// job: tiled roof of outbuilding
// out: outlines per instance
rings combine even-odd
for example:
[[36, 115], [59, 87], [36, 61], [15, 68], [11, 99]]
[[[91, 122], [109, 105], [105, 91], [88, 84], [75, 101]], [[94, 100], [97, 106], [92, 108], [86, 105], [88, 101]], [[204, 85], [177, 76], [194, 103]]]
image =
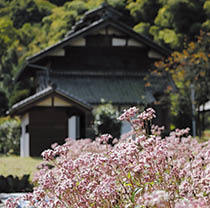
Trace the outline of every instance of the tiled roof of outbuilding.
[[12, 106], [9, 112], [9, 114], [13, 114], [17, 111], [19, 111], [24, 108], [29, 106], [31, 104], [35, 103], [44, 98], [52, 94], [53, 93], [55, 93], [63, 97], [71, 102], [77, 103], [78, 104], [84, 108], [88, 110], [92, 110], [92, 106], [85, 101], [75, 96], [64, 90], [59, 88], [55, 85], [53, 86], [49, 86], [41, 91], [36, 93], [33, 95], [17, 103]]

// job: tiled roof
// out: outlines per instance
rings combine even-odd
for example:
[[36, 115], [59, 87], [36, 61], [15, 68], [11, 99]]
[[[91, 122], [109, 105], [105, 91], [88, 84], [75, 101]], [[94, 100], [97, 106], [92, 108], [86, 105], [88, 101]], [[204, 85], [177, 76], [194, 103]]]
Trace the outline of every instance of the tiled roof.
[[151, 103], [155, 101], [152, 93], [150, 90], [146, 90], [144, 86], [145, 84], [142, 78], [138, 77], [127, 77], [101, 76], [56, 76], [49, 79], [59, 87], [59, 88], [64, 90], [72, 95], [76, 96], [76, 97], [86, 101], [90, 104], [100, 104], [102, 99], [108, 102], [110, 101], [114, 104], [121, 104], [119, 105], [128, 104], [136, 104]]
[[92, 109], [92, 106], [85, 101], [75, 96], [64, 90], [57, 87], [52, 86], [48, 86], [48, 87], [41, 91], [36, 93], [33, 95], [17, 103], [12, 106], [9, 113], [12, 114], [20, 109], [21, 109], [27, 106], [28, 105], [38, 101], [43, 98], [55, 92], [56, 93], [64, 97], [70, 101], [77, 103], [87, 109], [90, 110]]
[[166, 88], [169, 83], [169, 80], [158, 77], [149, 78], [151, 83], [152, 83], [151, 87], [145, 88], [145, 81], [141, 75], [132, 76], [128, 74], [127, 76], [123, 75], [110, 76], [98, 75], [81, 75], [61, 74], [59, 75], [54, 75], [50, 76], [50, 80], [55, 87], [47, 87], [41, 91], [19, 102], [12, 106], [10, 113], [12, 114], [21, 109], [26, 107], [31, 104], [38, 101], [54, 92], [72, 101], [89, 110], [91, 110], [92, 106], [99, 104], [104, 100], [113, 104], [120, 105], [133, 105], [150, 104], [155, 102], [156, 100], [154, 96], [155, 92], [163, 92]]

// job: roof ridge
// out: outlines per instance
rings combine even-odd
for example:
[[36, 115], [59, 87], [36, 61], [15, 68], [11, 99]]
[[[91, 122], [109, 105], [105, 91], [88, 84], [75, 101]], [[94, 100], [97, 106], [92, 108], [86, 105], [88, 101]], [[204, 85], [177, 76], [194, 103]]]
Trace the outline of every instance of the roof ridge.
[[[81, 72], [75, 71], [55, 71], [51, 70], [50, 73], [50, 75], [62, 75], [60, 76], [67, 75], [72, 75], [79, 76], [83, 77], [83, 76], [87, 77], [88, 76], [102, 76], [107, 77], [111, 76], [116, 77], [120, 76], [125, 77], [123, 76], [129, 77], [144, 76], [148, 74], [149, 73], [143, 72], [83, 72], [79, 71]], [[46, 73], [42, 71], [41, 71], [38, 73]]]
[[[103, 19], [108, 17], [117, 18], [117, 19], [123, 16], [123, 14], [116, 9], [110, 5], [108, 3], [104, 2], [98, 8], [85, 12], [83, 17], [77, 22], [75, 24], [72, 28], [74, 32], [81, 28], [81, 26], [85, 25], [89, 25], [91, 23], [100, 19]], [[92, 17], [92, 22], [91, 20]], [[66, 36], [68, 36], [67, 34]]]

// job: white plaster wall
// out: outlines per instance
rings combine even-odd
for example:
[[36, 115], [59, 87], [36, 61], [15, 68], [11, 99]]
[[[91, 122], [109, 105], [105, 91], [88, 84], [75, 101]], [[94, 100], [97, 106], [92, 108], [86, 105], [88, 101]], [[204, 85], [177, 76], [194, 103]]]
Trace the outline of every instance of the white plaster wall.
[[144, 47], [144, 45], [140, 43], [133, 39], [129, 39], [128, 42], [128, 46], [133, 46], [140, 47]]
[[72, 40], [69, 44], [69, 45], [74, 46], [85, 46], [86, 44], [86, 40], [84, 38], [80, 37], [81, 38], [78, 38], [74, 40]]
[[68, 102], [66, 102], [66, 101], [55, 96], [54, 99], [54, 106], [62, 106], [62, 107], [67, 106], [70, 107], [68, 106], [73, 106]]
[[113, 38], [112, 41], [112, 45], [115, 46], [125, 46], [126, 44], [126, 40], [121, 38]]
[[58, 49], [54, 51], [53, 50], [50, 54], [49, 52], [49, 55], [54, 56], [65, 56], [65, 50], [63, 49]]
[[52, 103], [51, 98], [52, 97], [45, 99], [37, 103], [36, 106], [51, 106]]
[[153, 50], [150, 50], [148, 53], [148, 57], [150, 58], [159, 59], [163, 58], [161, 55]]
[[108, 34], [111, 35], [116, 35], [121, 36], [125, 34], [120, 31], [112, 27], [109, 27], [108, 30]]
[[[54, 99], [54, 106], [58, 106], [62, 107], [69, 106], [67, 107], [71, 106], [72, 106], [72, 105], [64, 100], [59, 98], [60, 97], [55, 96]], [[44, 100], [37, 103], [36, 106], [52, 106], [52, 98], [50, 97], [51, 98], [44, 99]]]
[[25, 114], [21, 119], [21, 127], [22, 131], [20, 141], [20, 156], [23, 157], [29, 157], [30, 155], [30, 137], [29, 133], [26, 133], [26, 126], [29, 125], [29, 114]]
[[104, 29], [98, 31], [94, 31], [90, 34], [96, 35], [100, 34], [101, 35], [105, 35], [106, 34], [106, 30]]

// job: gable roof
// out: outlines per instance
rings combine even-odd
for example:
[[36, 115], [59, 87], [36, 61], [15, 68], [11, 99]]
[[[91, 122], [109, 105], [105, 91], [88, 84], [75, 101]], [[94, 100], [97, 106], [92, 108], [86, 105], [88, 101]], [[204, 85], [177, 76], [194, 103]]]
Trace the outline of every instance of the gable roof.
[[79, 98], [77, 98], [69, 93], [62, 89], [60, 89], [54, 86], [49, 86], [43, 90], [17, 103], [12, 106], [9, 112], [9, 114], [14, 115], [12, 114], [17, 114], [17, 112], [22, 112], [29, 108], [34, 106], [35, 104], [36, 103], [51, 95], [58, 95], [60, 96], [67, 101], [67, 102], [76, 104], [77, 105], [86, 110], [90, 111], [92, 108], [92, 106], [85, 101]]
[[[76, 24], [71, 31], [67, 33], [66, 37], [57, 43], [49, 47], [48, 47], [36, 54], [27, 58], [27, 62], [29, 63], [33, 63], [38, 60], [49, 54], [49, 53], [58, 48], [62, 48], [66, 46], [70, 40], [80, 37], [85, 34], [88, 34], [92, 32], [108, 26], [110, 26], [120, 31], [134, 39], [139, 42], [142, 43], [158, 52], [163, 55], [169, 55], [172, 51], [157, 44], [153, 41], [147, 37], [134, 31], [132, 28], [125, 24], [117, 18], [116, 19], [117, 14], [118, 16], [123, 15], [113, 8], [109, 6], [103, 6], [98, 9], [93, 11], [88, 12], [83, 18], [83, 19]], [[106, 11], [105, 16], [103, 13], [100, 18], [95, 21], [89, 22], [88, 21], [89, 24], [85, 23], [88, 17], [96, 13], [101, 10], [102, 10]], [[79, 26], [82, 25], [81, 27]]]
[[[20, 80], [25, 72], [29, 75], [35, 71], [40, 70], [38, 66], [32, 65], [37, 61], [51, 54], [55, 50], [64, 48], [64, 47], [69, 45], [69, 42], [74, 40], [85, 35], [88, 35], [94, 32], [107, 27], [111, 27], [123, 33], [141, 44], [143, 43], [146, 46], [152, 49], [162, 55], [166, 56], [170, 55], [172, 51], [157, 44], [153, 41], [147, 37], [134, 31], [134, 30], [123, 22], [124, 15], [112, 7], [106, 4], [102, 4], [99, 8], [86, 12], [83, 18], [79, 21], [73, 26], [71, 31], [68, 32], [64, 38], [55, 44], [46, 48], [43, 50], [27, 58], [25, 64], [22, 68], [17, 74], [15, 80], [16, 81]], [[125, 20], [129, 19], [127, 16]]]

